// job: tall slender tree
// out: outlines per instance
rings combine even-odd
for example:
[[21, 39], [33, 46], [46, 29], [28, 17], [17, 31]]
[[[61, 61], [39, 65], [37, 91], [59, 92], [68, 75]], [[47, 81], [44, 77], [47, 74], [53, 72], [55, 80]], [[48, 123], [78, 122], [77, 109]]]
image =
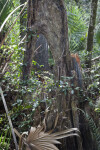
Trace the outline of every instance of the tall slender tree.
[[91, 68], [91, 62], [92, 56], [93, 46], [93, 42], [94, 32], [96, 20], [97, 8], [98, 0], [92, 0], [91, 3], [91, 10], [90, 19], [88, 31], [87, 46], [87, 50], [88, 54], [86, 58], [86, 66], [87, 68]]

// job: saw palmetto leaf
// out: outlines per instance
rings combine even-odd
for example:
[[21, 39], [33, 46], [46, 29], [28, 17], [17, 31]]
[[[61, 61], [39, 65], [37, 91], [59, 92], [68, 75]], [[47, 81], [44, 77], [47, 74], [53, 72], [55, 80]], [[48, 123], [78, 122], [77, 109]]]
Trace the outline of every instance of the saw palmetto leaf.
[[53, 144], [62, 144], [57, 140], [60, 139], [72, 136], [76, 136], [80, 138], [80, 133], [78, 129], [77, 128], [73, 128], [58, 132], [54, 133], [49, 132], [45, 132], [43, 131], [44, 127], [42, 126], [38, 126], [37, 128], [33, 127], [31, 127], [30, 132], [31, 133], [29, 133], [27, 138], [23, 137], [24, 136], [21, 136], [25, 134], [20, 135], [18, 132], [19, 131], [14, 130], [16, 131], [15, 133], [19, 136], [20, 140], [19, 145], [19, 150], [22, 150], [23, 144], [22, 144], [23, 142], [26, 146], [26, 150], [60, 150]]
[[[79, 138], [79, 130], [77, 128], [67, 129], [67, 130], [56, 133], [49, 134], [51, 133], [47, 132], [49, 133], [46, 132], [46, 134], [43, 130], [43, 128], [44, 127], [40, 126], [36, 128], [32, 127], [31, 128], [30, 132], [26, 140], [26, 142], [28, 145], [29, 146], [25, 149], [28, 150], [31, 148], [31, 150], [34, 150], [34, 147], [38, 149], [39, 150], [58, 150], [58, 148], [53, 144], [60, 144], [60, 142], [56, 140], [71, 136], [78, 136]], [[72, 133], [75, 132], [77, 133]]]

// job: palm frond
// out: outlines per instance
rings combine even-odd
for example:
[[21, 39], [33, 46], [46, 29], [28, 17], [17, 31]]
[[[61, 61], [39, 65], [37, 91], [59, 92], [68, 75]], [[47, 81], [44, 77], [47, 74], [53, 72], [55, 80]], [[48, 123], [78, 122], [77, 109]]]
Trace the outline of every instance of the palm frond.
[[17, 11], [15, 10], [17, 10], [25, 4], [23, 4], [19, 6], [12, 11], [5, 19], [0, 28], [0, 32], [1, 32], [4, 26], [13, 13]]
[[8, 15], [10, 11], [12, 2], [11, 0], [0, 0], [0, 26], [4, 21], [5, 19]]
[[[56, 133], [44, 132], [43, 130], [43, 126], [38, 126], [37, 128], [33, 127], [32, 126], [29, 134], [27, 138], [26, 139], [24, 138], [19, 141], [25, 142], [24, 143], [26, 146], [26, 150], [31, 150], [29, 149], [34, 150], [60, 150], [53, 144], [61, 144], [58, 140], [58, 139], [67, 138], [65, 137], [75, 136], [80, 137], [80, 133], [78, 129], [76, 128], [66, 129], [68, 130], [58, 132]], [[20, 139], [21, 137], [21, 136], [17, 134], [19, 137]]]
[[74, 51], [78, 51], [82, 49], [83, 49], [83, 44], [84, 46], [83, 42], [84, 44], [84, 39], [86, 38], [87, 26], [86, 16], [85, 12], [81, 11], [82, 10], [77, 7], [78, 6], [73, 5], [75, 6], [70, 5], [72, 6], [69, 5], [67, 9], [68, 13], [68, 20], [69, 38], [70, 46], [70, 50]]

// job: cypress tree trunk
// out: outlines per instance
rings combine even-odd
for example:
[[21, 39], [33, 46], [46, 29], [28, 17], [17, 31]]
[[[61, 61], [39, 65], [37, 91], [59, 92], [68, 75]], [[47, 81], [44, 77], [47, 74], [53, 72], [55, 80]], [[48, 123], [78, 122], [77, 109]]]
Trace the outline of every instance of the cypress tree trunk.
[[[55, 110], [58, 110], [58, 114], [59, 114], [57, 126], [56, 130], [64, 130], [67, 126], [68, 128], [75, 127], [80, 128], [83, 135], [85, 135], [85, 130], [87, 133], [87, 124], [82, 118], [81, 120], [81, 115], [82, 114], [78, 113], [77, 107], [81, 106], [81, 108], [85, 109], [85, 105], [80, 106], [79, 103], [78, 98], [78, 94], [80, 94], [72, 88], [79, 86], [82, 87], [82, 83], [80, 83], [82, 77], [81, 77], [79, 68], [79, 66], [74, 63], [78, 63], [72, 59], [71, 58], [69, 50], [68, 34], [68, 30], [67, 15], [66, 10], [64, 6], [63, 0], [33, 0], [29, 0], [28, 9], [28, 21], [27, 26], [28, 30], [27, 37], [27, 42], [26, 49], [24, 57], [23, 78], [23, 79], [27, 79], [29, 78], [32, 66], [32, 61], [34, 57], [36, 43], [38, 35], [43, 34], [46, 39], [49, 45], [53, 58], [55, 62], [54, 71], [55, 81], [59, 82], [58, 83], [58, 89], [56, 89], [56, 99], [52, 105], [53, 105], [52, 109], [50, 111], [49, 117], [47, 120], [47, 130], [51, 130], [54, 125], [55, 115]], [[68, 139], [63, 139], [61, 142], [63, 143], [59, 147], [60, 150], [81, 150], [78, 146], [78, 142], [77, 138], [70, 137], [72, 138]], [[68, 83], [68, 87], [65, 89], [66, 93], [65, 95], [64, 90], [60, 90], [59, 88], [59, 84], [62, 79], [63, 76], [63, 84]], [[86, 138], [87, 139], [87, 143], [89, 142], [89, 146], [83, 146], [84, 150], [88, 150], [90, 145], [91, 150], [93, 150], [93, 148], [90, 144], [92, 143], [92, 140], [88, 141], [89, 137], [91, 139], [90, 134], [91, 133], [89, 133]], [[71, 77], [74, 73], [74, 77], [73, 81], [69, 81], [66, 77]], [[74, 85], [74, 87], [71, 87], [72, 82]], [[77, 80], [77, 78], [78, 77], [81, 79]], [[81, 125], [84, 122], [84, 126]], [[85, 139], [83, 136], [83, 140], [85, 141]], [[83, 127], [85, 128], [82, 132]], [[73, 69], [75, 71], [72, 73]], [[74, 94], [73, 95], [73, 90], [74, 90]]]
[[[68, 39], [68, 34], [67, 17], [65, 8], [63, 3], [62, 0], [40, 0], [42, 1], [36, 0], [29, 0], [28, 13], [28, 29], [27, 40], [28, 38], [27, 46], [24, 58], [23, 78], [24, 79], [28, 79], [31, 71], [32, 65], [32, 60], [34, 55], [35, 47], [38, 35], [42, 34], [46, 37], [48, 44], [49, 44], [52, 55], [55, 62], [54, 71], [55, 78], [56, 82], [61, 80], [61, 76], [71, 76], [71, 59], [69, 50]], [[58, 109], [59, 115], [59, 120], [61, 119], [58, 124], [58, 130], [60, 130], [59, 127], [60, 127], [62, 131], [65, 127], [63, 126], [70, 127], [74, 127], [74, 123], [73, 118], [71, 107], [71, 97], [69, 92], [66, 96], [63, 92], [62, 92], [58, 90], [56, 94], [55, 109]], [[74, 138], [70, 138], [73, 139], [66, 142], [66, 138], [60, 147], [60, 149], [66, 149], [66, 145], [68, 149], [77, 150], [77, 140]], [[64, 116], [68, 119], [67, 120], [63, 120]], [[68, 113], [65, 112], [69, 109]], [[77, 115], [75, 112], [75, 116], [77, 117]], [[51, 119], [51, 123], [52, 125], [52, 121]], [[78, 124], [77, 122], [76, 120], [76, 124]], [[62, 115], [63, 112], [63, 117]], [[52, 127], [48, 128], [49, 129]]]
[[[23, 77], [24, 80], [26, 75], [26, 78], [28, 78], [31, 70], [32, 65], [32, 61], [35, 48], [35, 44], [37, 39], [37, 37], [39, 34], [43, 34], [46, 38], [50, 47], [51, 52], [54, 59], [57, 67], [54, 68], [56, 68], [55, 73], [57, 76], [58, 78], [59, 74], [59, 67], [61, 70], [61, 74], [70, 74], [70, 54], [68, 48], [68, 33], [67, 26], [66, 13], [65, 9], [61, 0], [60, 1], [56, 0], [55, 2], [51, 1], [47, 1], [43, 0], [41, 2], [37, 0], [32, 1], [32, 0], [29, 1], [28, 12], [28, 18], [27, 29], [28, 27], [27, 40], [26, 51], [24, 57]], [[62, 67], [62, 64], [64, 61], [65, 65]], [[63, 68], [64, 67], [66, 71], [63, 70]], [[38, 8], [38, 12], [37, 10]]]

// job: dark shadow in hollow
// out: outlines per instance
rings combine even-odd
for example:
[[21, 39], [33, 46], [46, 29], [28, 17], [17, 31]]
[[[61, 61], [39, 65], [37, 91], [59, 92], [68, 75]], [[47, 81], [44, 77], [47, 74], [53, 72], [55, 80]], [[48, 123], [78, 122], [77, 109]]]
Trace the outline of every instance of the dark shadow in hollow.
[[37, 49], [34, 54], [34, 61], [36, 62], [35, 65], [33, 65], [36, 70], [51, 71], [53, 70], [54, 61], [49, 47], [47, 40], [43, 34], [39, 34], [39, 37], [38, 37], [36, 42], [35, 49]]

